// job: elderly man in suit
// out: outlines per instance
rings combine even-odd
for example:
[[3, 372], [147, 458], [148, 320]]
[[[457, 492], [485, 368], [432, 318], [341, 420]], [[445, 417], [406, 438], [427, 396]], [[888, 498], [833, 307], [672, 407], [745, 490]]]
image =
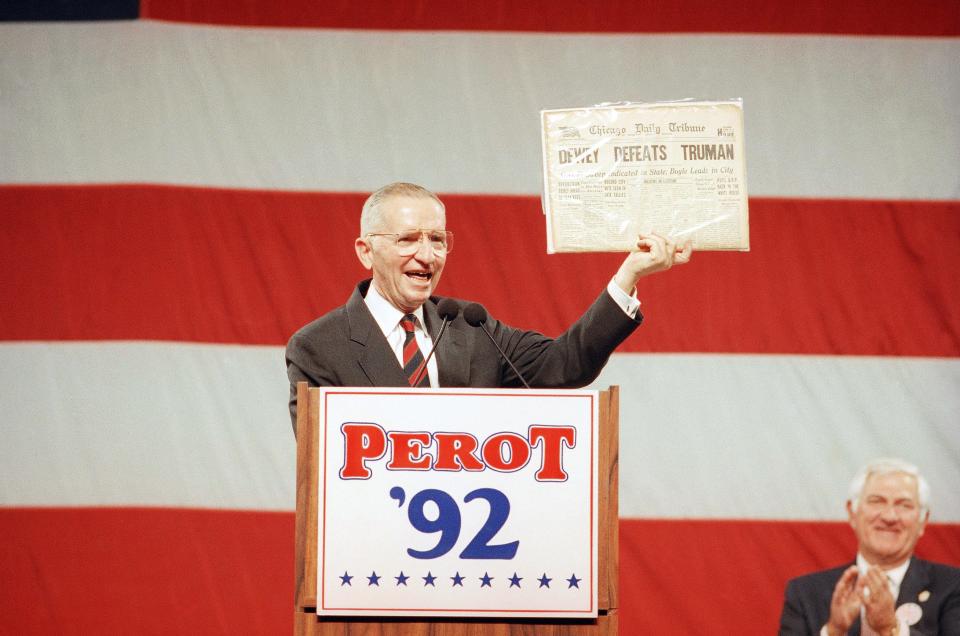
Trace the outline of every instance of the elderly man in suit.
[[[434, 358], [428, 355], [442, 319], [438, 311], [439, 297], [433, 295], [453, 246], [453, 234], [446, 229], [445, 206], [435, 194], [415, 184], [394, 183], [375, 191], [365, 202], [361, 215], [361, 234], [355, 241], [355, 251], [362, 264], [373, 276], [359, 284], [346, 303], [302, 328], [291, 337], [286, 350], [286, 363], [291, 386], [290, 411], [295, 425], [296, 383], [303, 380], [314, 386], [388, 386], [515, 387], [523, 382], [479, 329], [468, 326], [462, 318], [452, 320]], [[599, 298], [565, 333], [553, 340], [535, 332], [516, 329], [490, 318], [485, 325], [528, 384], [537, 387], [581, 387], [594, 380], [615, 348], [641, 323], [634, 286], [641, 277], [691, 260], [691, 244], [679, 245], [667, 237], [641, 235]]]
[[846, 635], [917, 636], [921, 635], [960, 636], [960, 569], [919, 559], [913, 556], [914, 549], [923, 532], [929, 516], [929, 486], [915, 466], [896, 458], [874, 461], [860, 470], [851, 484], [847, 507], [849, 522], [858, 540], [858, 554], [854, 563], [792, 579], [787, 585], [780, 627], [780, 636], [837, 636]]

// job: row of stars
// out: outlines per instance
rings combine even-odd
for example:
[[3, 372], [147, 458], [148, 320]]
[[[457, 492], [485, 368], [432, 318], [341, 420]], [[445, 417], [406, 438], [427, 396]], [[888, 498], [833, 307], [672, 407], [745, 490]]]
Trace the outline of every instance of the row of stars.
[[[390, 577], [379, 576], [374, 570], [368, 577], [356, 577], [345, 570], [344, 575], [339, 575], [340, 586], [353, 586], [353, 578], [367, 578], [367, 586], [380, 586], [381, 579]], [[422, 577], [424, 587], [436, 587], [436, 581], [440, 578], [428, 571], [427, 575]], [[506, 579], [509, 583], [509, 588], [521, 588], [521, 582], [524, 578], [514, 572], [513, 576]], [[480, 587], [493, 587], [492, 582], [496, 579], [485, 572], [482, 577], [477, 577], [480, 582]], [[393, 577], [396, 581], [395, 586], [408, 586], [407, 580], [418, 577], [406, 576], [402, 570], [398, 576]], [[572, 574], [568, 579], [561, 579], [568, 584], [567, 589], [574, 588], [579, 589], [579, 583], [583, 580]], [[467, 577], [460, 575], [458, 570], [453, 577], [448, 577], [452, 580], [451, 587], [463, 586]], [[539, 588], [549, 588], [553, 579], [544, 574], [540, 577], [535, 579], [539, 584]]]

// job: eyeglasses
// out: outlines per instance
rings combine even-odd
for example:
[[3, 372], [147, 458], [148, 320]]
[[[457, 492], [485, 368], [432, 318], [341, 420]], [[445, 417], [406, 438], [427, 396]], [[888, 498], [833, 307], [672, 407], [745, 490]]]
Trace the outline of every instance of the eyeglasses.
[[408, 256], [417, 252], [420, 248], [421, 242], [426, 241], [436, 253], [445, 255], [452, 251], [454, 237], [452, 232], [441, 230], [414, 229], [399, 233], [368, 233], [367, 236], [377, 236], [392, 237], [398, 254], [402, 256]]

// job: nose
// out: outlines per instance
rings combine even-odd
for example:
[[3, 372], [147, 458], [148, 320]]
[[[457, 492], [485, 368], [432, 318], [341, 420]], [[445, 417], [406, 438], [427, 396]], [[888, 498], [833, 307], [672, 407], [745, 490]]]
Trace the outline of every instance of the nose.
[[432, 244], [425, 234], [426, 233], [421, 233], [416, 251], [414, 255], [417, 260], [423, 262], [431, 262], [436, 260], [437, 256]]
[[888, 506], [884, 506], [881, 513], [881, 518], [886, 522], [891, 524], [896, 523], [899, 519], [899, 515], [895, 507], [895, 506], [890, 505]]

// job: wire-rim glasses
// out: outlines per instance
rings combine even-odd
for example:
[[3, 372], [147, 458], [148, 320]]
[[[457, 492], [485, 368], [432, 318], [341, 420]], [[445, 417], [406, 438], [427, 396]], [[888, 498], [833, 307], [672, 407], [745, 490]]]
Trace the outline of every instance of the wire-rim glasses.
[[392, 237], [397, 253], [402, 256], [408, 256], [417, 252], [420, 248], [421, 243], [428, 243], [436, 254], [447, 254], [451, 252], [453, 247], [453, 235], [452, 231], [421, 229], [414, 229], [398, 233], [368, 233], [367, 236], [375, 236]]

